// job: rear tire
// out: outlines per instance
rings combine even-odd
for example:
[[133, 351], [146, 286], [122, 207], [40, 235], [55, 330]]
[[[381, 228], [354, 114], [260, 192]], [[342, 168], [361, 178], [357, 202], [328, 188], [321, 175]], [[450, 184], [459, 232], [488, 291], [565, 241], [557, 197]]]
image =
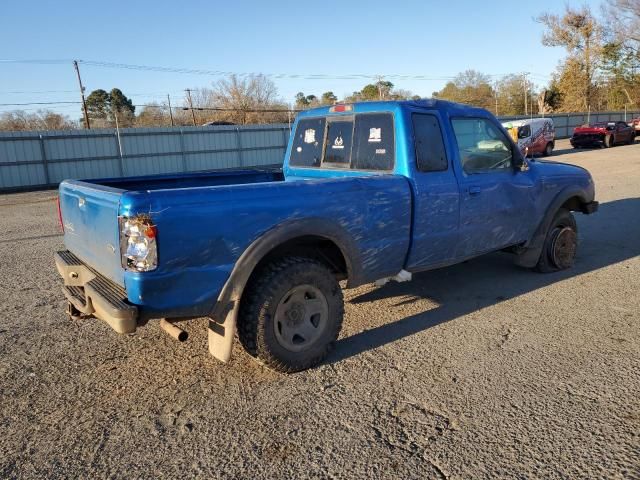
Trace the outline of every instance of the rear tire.
[[632, 134], [630, 137], [629, 142], [628, 140], [628, 145], [633, 145], [635, 142], [635, 134]]
[[568, 209], [560, 208], [554, 217], [547, 232], [540, 257], [534, 269], [539, 272], [546, 273], [567, 269], [573, 266], [574, 261], [577, 249], [577, 225], [573, 215]]
[[547, 144], [543, 153], [544, 156], [547, 157], [551, 155], [554, 147], [552, 142], [547, 143]]
[[606, 148], [610, 148], [614, 145], [613, 141], [613, 137], [610, 135], [606, 135], [603, 140], [603, 147]]
[[336, 277], [326, 265], [318, 260], [302, 257], [286, 257], [272, 262], [260, 271], [248, 284], [239, 311], [238, 335], [243, 347], [261, 363], [276, 371], [290, 373], [310, 368], [320, 363], [332, 349], [341, 329], [344, 313], [343, 294]]

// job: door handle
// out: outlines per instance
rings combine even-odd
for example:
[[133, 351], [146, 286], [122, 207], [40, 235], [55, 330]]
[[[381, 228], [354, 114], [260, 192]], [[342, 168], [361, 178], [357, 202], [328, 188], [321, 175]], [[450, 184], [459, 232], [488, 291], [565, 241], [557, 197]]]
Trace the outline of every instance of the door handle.
[[481, 192], [481, 188], [478, 186], [470, 186], [468, 190], [469, 195], [476, 196], [474, 195], [479, 195]]

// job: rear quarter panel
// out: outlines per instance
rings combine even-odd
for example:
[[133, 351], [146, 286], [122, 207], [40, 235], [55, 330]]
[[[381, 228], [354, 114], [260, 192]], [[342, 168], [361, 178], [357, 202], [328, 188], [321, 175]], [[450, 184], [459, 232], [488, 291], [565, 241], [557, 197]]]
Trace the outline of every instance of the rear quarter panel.
[[120, 212], [126, 216], [141, 212], [150, 213], [158, 229], [159, 267], [156, 271], [143, 273], [125, 272], [125, 282], [129, 299], [132, 303], [143, 306], [151, 316], [155, 310], [167, 316], [198, 316], [208, 314], [237, 260], [249, 245], [271, 229], [285, 222], [301, 219], [318, 218], [333, 222], [345, 231], [357, 246], [362, 276], [360, 283], [397, 273], [403, 266], [409, 243], [411, 200], [408, 182], [404, 177], [392, 175], [304, 180], [221, 187], [162, 190], [149, 192], [130, 192], [123, 195]]

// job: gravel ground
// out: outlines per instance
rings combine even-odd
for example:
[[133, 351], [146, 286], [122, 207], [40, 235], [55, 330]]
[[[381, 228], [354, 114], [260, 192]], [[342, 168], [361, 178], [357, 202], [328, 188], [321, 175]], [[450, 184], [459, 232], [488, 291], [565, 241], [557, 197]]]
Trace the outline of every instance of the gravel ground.
[[411, 283], [347, 290], [345, 327], [334, 353], [322, 367], [286, 377], [260, 367], [236, 343], [231, 363], [223, 365], [208, 355], [204, 320], [191, 321], [186, 327], [192, 336], [186, 344], [178, 344], [152, 323], [130, 336], [120, 336], [98, 320], [68, 321], [52, 254], [62, 246], [53, 191], [0, 196], [0, 478], [55, 478], [59, 477], [140, 478], [179, 477], [248, 478], [640, 478], [640, 145], [573, 152], [561, 141], [554, 159], [584, 166], [594, 175], [601, 209], [595, 216], [578, 216], [581, 243], [576, 266], [569, 272], [543, 275], [516, 268], [507, 254], [493, 254], [450, 268], [417, 275]]

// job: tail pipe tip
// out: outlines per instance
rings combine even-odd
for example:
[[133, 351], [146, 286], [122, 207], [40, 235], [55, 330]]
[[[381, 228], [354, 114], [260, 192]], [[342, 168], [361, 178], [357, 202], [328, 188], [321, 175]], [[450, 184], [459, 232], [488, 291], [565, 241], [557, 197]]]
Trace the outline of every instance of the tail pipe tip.
[[180, 342], [185, 342], [188, 338], [188, 332], [171, 323], [165, 319], [160, 319], [160, 327], [167, 333], [172, 337]]

